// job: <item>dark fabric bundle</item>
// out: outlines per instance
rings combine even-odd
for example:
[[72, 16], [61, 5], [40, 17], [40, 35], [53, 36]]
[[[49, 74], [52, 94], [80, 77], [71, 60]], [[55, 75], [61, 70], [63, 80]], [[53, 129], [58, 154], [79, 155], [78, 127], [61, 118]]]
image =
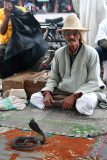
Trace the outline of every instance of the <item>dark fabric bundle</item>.
[[11, 17], [12, 27], [12, 34], [7, 45], [3, 61], [2, 66], [2, 78], [8, 77], [9, 76], [15, 73], [26, 70], [30, 67], [31, 67], [45, 54], [48, 48], [49, 47], [47, 42], [44, 41], [42, 37], [41, 28], [39, 22], [35, 19], [33, 15], [32, 15], [28, 12], [24, 12], [18, 8], [14, 6], [12, 13], [13, 11], [13, 13]]

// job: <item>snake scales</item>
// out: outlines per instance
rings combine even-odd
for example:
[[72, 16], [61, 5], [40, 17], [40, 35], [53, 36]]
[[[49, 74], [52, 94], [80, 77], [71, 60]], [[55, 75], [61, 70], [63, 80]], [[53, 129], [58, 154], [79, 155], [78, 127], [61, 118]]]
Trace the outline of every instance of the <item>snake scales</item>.
[[[12, 145], [11, 143], [12, 148], [16, 149], [17, 150], [32, 150], [37, 148], [41, 146], [40, 145], [45, 143], [46, 139], [46, 136], [43, 131], [39, 128], [38, 124], [33, 120], [35, 119], [32, 119], [29, 124], [29, 127], [34, 131], [40, 134], [41, 136], [42, 134], [43, 139], [36, 137], [21, 136], [19, 136], [15, 137], [12, 141]], [[28, 145], [26, 144], [30, 143], [32, 142], [36, 144]]]

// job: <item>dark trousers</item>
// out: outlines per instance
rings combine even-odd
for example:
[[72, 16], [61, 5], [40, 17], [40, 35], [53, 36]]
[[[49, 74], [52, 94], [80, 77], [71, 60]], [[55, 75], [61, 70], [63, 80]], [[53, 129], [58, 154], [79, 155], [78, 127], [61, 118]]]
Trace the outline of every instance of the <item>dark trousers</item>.
[[5, 51], [7, 44], [3, 43], [4, 44], [0, 44], [0, 78], [2, 78], [2, 62]]
[[95, 48], [97, 51], [99, 56], [100, 62], [100, 66], [102, 66], [102, 62], [107, 60], [107, 50], [106, 50], [102, 47], [97, 47]]

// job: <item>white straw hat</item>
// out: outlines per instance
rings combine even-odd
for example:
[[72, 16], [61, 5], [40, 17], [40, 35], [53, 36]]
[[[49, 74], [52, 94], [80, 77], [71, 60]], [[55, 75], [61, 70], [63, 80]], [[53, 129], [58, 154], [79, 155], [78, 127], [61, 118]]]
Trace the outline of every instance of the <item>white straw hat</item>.
[[62, 31], [63, 32], [67, 30], [78, 30], [80, 32], [88, 32], [89, 30], [90, 29], [83, 28], [80, 22], [80, 20], [75, 13], [70, 13], [72, 14], [69, 14], [66, 18], [64, 22], [63, 28], [61, 29], [56, 30], [58, 31]]

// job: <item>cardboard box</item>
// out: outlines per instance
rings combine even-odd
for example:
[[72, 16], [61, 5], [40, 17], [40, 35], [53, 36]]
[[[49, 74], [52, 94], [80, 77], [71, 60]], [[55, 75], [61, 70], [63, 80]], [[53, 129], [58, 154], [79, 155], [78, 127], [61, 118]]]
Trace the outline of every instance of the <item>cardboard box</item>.
[[41, 90], [45, 85], [49, 76], [50, 71], [45, 71], [45, 70], [41, 72], [22, 72], [9, 77], [2, 80], [2, 84], [3, 92], [4, 92], [13, 88], [14, 89], [25, 89], [26, 93], [28, 97], [28, 99], [31, 95], [32, 94]]
[[50, 75], [50, 71], [47, 71], [43, 72], [45, 73], [41, 72], [41, 75], [38, 75], [35, 77], [25, 80], [24, 85], [25, 90], [27, 94], [28, 98], [30, 98], [30, 96], [34, 93], [39, 92], [44, 86], [45, 88], [45, 85]]

